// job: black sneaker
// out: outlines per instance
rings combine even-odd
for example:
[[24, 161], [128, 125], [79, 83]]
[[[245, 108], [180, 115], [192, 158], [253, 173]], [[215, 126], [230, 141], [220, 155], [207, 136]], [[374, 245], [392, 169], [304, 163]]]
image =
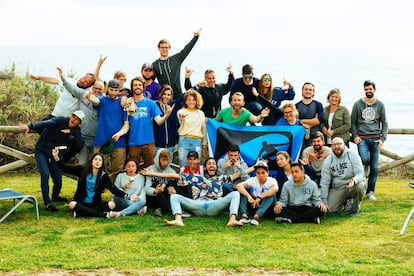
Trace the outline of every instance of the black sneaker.
[[414, 189], [414, 183], [409, 183], [408, 186]]
[[46, 207], [46, 211], [52, 212], [56, 212], [59, 211], [56, 207], [51, 204], [48, 204]]
[[314, 219], [314, 223], [316, 224], [320, 224], [321, 222], [320, 223], [320, 219], [321, 218], [317, 217], [315, 218]]
[[53, 197], [52, 200], [54, 202], [69, 202], [69, 200], [63, 197], [57, 196], [58, 197]]

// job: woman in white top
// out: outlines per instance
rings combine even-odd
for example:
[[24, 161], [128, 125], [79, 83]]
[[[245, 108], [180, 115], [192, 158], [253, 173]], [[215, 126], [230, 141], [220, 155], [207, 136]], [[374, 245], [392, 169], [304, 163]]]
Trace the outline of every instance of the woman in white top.
[[206, 118], [204, 113], [201, 109], [203, 103], [202, 96], [196, 91], [192, 89], [188, 89], [184, 97], [184, 107], [177, 112], [179, 122], [178, 135], [179, 133], [178, 152], [179, 164], [182, 168], [188, 160], [186, 159], [188, 152], [195, 151], [204, 158], [206, 157], [207, 142], [206, 135]]

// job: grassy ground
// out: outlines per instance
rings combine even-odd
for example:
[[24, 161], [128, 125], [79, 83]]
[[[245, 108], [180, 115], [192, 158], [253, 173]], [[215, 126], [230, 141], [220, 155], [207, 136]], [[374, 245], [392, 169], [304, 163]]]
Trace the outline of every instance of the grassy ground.
[[[248, 225], [238, 228], [226, 228], [227, 216], [213, 217], [193, 217], [185, 219], [185, 228], [165, 227], [162, 223], [163, 218], [155, 217], [151, 214], [114, 219], [72, 218], [67, 206], [59, 205], [60, 211], [52, 214], [45, 212], [42, 203], [40, 222], [35, 221], [33, 208], [28, 204], [19, 207], [18, 211], [0, 224], [0, 272], [29, 274], [40, 271], [58, 271], [87, 270], [123, 273], [131, 271], [135, 274], [202, 274], [237, 273], [254, 274], [270, 272], [283, 274], [285, 270], [313, 274], [336, 275], [414, 275], [414, 220], [409, 226], [405, 235], [399, 235], [404, 220], [414, 203], [414, 192], [406, 186], [409, 180], [382, 177], [377, 184], [377, 202], [363, 201], [361, 214], [351, 217], [347, 214], [331, 215], [322, 219], [322, 224], [277, 225], [270, 219], [264, 219], [258, 227]], [[21, 192], [36, 195], [41, 202], [38, 174], [1, 174], [0, 189], [8, 187]], [[75, 189], [76, 181], [64, 177], [63, 197], [71, 197]], [[0, 215], [5, 214], [11, 203], [3, 201], [0, 205]]]

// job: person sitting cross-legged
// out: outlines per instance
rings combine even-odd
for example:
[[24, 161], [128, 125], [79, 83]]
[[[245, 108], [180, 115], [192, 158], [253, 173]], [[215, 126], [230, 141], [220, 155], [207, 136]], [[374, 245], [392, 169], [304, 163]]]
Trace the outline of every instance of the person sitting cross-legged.
[[279, 201], [275, 204], [274, 209], [276, 216], [275, 223], [291, 223], [314, 222], [320, 225], [320, 218], [327, 210], [327, 206], [321, 202], [317, 185], [305, 173], [304, 167], [301, 163], [297, 162], [290, 165], [292, 178], [287, 181], [283, 186], [281, 195]]
[[240, 199], [240, 192], [234, 191], [223, 197], [222, 186], [226, 179], [226, 176], [217, 176], [217, 166], [216, 161], [212, 158], [208, 158], [205, 163], [206, 177], [200, 175], [186, 174], [180, 174], [182, 185], [191, 185], [192, 189], [193, 198], [191, 199], [175, 193], [173, 186], [168, 189], [171, 194], [170, 200], [172, 212], [175, 220], [164, 220], [164, 224], [168, 226], [184, 226], [182, 218], [182, 207], [193, 213], [196, 216], [215, 216], [220, 214], [225, 208], [229, 207], [229, 218], [227, 226], [241, 226], [244, 224], [237, 220], [237, 216]]
[[[269, 168], [266, 162], [260, 160], [254, 167], [256, 173], [256, 177], [251, 177], [245, 181], [241, 182], [236, 186], [241, 195], [240, 205], [241, 221], [245, 223], [251, 222], [249, 223], [255, 226], [259, 225], [259, 220], [273, 204], [275, 196], [278, 190], [278, 185], [276, 180], [269, 176]], [[254, 213], [253, 219], [250, 220], [248, 216], [248, 206]], [[250, 203], [249, 207], [247, 203]]]

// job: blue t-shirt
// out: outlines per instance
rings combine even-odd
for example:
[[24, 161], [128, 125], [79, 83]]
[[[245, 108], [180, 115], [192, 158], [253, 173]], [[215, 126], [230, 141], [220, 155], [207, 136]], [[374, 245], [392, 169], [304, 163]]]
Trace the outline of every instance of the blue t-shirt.
[[152, 122], [153, 118], [159, 115], [161, 116], [161, 112], [159, 108], [155, 102], [144, 97], [141, 101], [135, 103], [137, 107], [137, 111], [133, 114], [128, 116], [128, 120], [130, 124], [128, 144], [130, 146], [137, 146], [154, 143], [155, 142]]
[[[113, 136], [117, 132], [121, 129], [123, 123], [126, 119], [126, 113], [123, 109], [120, 104], [120, 98], [112, 99], [106, 95], [99, 97], [100, 102], [97, 107], [98, 117], [98, 125], [96, 135], [94, 141], [94, 146], [101, 146]], [[126, 143], [125, 136], [121, 136], [117, 142], [114, 142], [114, 148], [126, 148]]]
[[93, 199], [95, 194], [95, 187], [97, 176], [97, 175], [92, 174], [88, 174], [86, 177], [86, 195], [83, 201], [85, 203], [93, 203]]

